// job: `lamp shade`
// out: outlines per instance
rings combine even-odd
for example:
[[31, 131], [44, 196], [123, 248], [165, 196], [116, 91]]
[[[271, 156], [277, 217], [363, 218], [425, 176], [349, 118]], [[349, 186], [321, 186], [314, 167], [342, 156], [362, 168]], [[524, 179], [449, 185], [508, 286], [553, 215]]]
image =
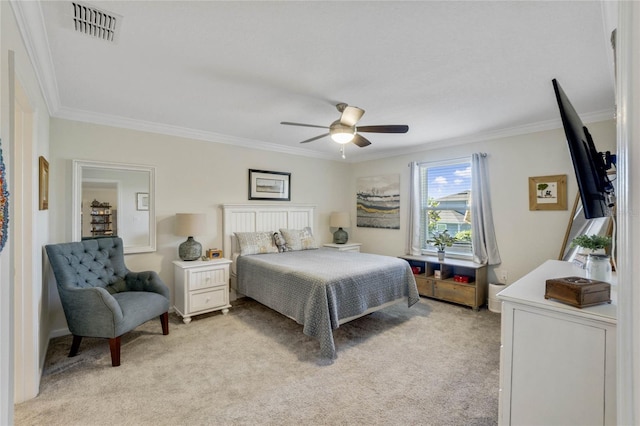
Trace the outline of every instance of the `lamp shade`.
[[181, 236], [189, 237], [190, 236], [201, 235], [206, 233], [206, 215], [202, 213], [177, 213], [176, 215], [175, 234]]
[[351, 227], [350, 216], [348, 212], [332, 212], [330, 216], [330, 227], [341, 228], [347, 228]]

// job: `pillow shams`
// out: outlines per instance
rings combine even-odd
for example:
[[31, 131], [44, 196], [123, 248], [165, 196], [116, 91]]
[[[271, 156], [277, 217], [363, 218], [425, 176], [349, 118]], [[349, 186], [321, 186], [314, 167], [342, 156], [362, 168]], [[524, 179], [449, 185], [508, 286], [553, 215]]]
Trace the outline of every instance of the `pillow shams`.
[[280, 232], [284, 238], [286, 242], [286, 246], [292, 251], [301, 250], [318, 249], [318, 246], [313, 235], [310, 227], [306, 227], [298, 230], [294, 229], [280, 229]]
[[235, 232], [240, 248], [240, 255], [260, 254], [273, 253], [278, 253], [278, 249], [274, 243], [272, 232]]

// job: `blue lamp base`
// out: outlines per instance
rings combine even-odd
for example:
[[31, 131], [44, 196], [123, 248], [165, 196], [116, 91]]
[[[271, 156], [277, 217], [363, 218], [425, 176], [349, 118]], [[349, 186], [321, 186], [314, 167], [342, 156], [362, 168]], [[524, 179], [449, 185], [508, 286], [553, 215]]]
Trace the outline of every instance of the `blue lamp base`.
[[202, 255], [202, 245], [198, 242], [193, 239], [190, 235], [187, 240], [181, 244], [178, 249], [179, 258], [184, 261], [191, 261], [198, 260]]
[[348, 239], [348, 233], [341, 228], [338, 229], [338, 230], [334, 232], [333, 237], [334, 235], [333, 241], [334, 243], [339, 244], [343, 244], [347, 243]]

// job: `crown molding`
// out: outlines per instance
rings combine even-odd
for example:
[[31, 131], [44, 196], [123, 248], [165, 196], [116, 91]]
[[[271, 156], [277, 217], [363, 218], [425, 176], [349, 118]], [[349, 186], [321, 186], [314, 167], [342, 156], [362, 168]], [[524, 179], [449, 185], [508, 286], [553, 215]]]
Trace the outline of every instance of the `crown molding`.
[[[64, 119], [114, 127], [212, 142], [247, 148], [342, 162], [353, 163], [358, 163], [420, 152], [442, 148], [510, 137], [562, 128], [562, 123], [559, 118], [500, 130], [485, 132], [463, 137], [446, 139], [430, 142], [404, 149], [397, 149], [381, 151], [373, 154], [360, 154], [355, 158], [339, 159], [332, 153], [324, 153], [251, 139], [243, 138], [217, 133], [121, 117], [62, 107], [58, 109], [54, 117]], [[614, 109], [609, 109], [580, 115], [582, 120], [587, 123], [609, 120], [614, 118]]]
[[[426, 143], [401, 150], [394, 150], [391, 156], [397, 156], [421, 152], [435, 149], [480, 142], [485, 142], [491, 140], [517, 136], [562, 128], [562, 120], [559, 118], [525, 125], [492, 131], [484, 132], [462, 137], [439, 140]], [[589, 113], [581, 114], [581, 119], [586, 123], [590, 123], [608, 120], [615, 118], [615, 111], [613, 108]], [[384, 151], [362, 156], [351, 162], [360, 162], [376, 160], [390, 157], [391, 151]]]
[[36, 1], [27, 1], [9, 0], [21, 35], [28, 55], [34, 69], [39, 85], [50, 115], [53, 115], [60, 107], [59, 93], [53, 64], [40, 3]]
[[133, 130], [212, 142], [253, 149], [331, 160], [336, 160], [335, 155], [324, 153], [251, 139], [243, 138], [217, 133], [152, 122], [132, 119], [124, 117], [102, 114], [63, 107], [58, 109], [53, 117], [70, 120]]

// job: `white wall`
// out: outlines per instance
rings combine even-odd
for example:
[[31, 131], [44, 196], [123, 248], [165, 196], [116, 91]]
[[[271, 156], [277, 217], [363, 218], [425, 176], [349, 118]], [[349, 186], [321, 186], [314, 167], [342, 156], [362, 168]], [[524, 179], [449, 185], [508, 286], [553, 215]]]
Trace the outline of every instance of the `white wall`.
[[[2, 285], [0, 291], [0, 381], [0, 424], [12, 424], [13, 403], [34, 397], [38, 392], [41, 371], [49, 338], [47, 295], [48, 287], [44, 285], [42, 266], [43, 257], [42, 247], [48, 240], [48, 210], [38, 211], [38, 156], [48, 158], [49, 140], [49, 115], [40, 87], [18, 29], [14, 14], [9, 2], [3, 1], [0, 5], [0, 57], [0, 134], [9, 185], [10, 196], [9, 239], [0, 256], [0, 276]], [[15, 116], [17, 123], [14, 127], [14, 101], [20, 101], [25, 115]], [[11, 72], [9, 63], [10, 51], [14, 54], [15, 74]], [[14, 130], [25, 137], [18, 142], [13, 137]], [[21, 361], [15, 365], [12, 357], [14, 350]], [[12, 95], [17, 84], [24, 92]], [[20, 233], [16, 232], [16, 223], [20, 224]], [[14, 346], [18, 341], [21, 346]]]
[[[488, 157], [494, 220], [502, 263], [496, 267], [508, 271], [508, 283], [515, 281], [546, 260], [558, 257], [577, 190], [577, 186], [563, 130], [559, 129], [470, 144], [430, 150], [418, 153], [356, 164], [351, 167], [351, 200], [350, 210], [354, 219], [356, 214], [355, 197], [355, 180], [360, 177], [393, 174], [401, 174], [401, 230], [386, 230], [353, 227], [350, 231], [350, 240], [363, 242], [362, 251], [393, 255], [404, 253], [406, 244], [409, 179], [408, 164], [412, 161], [436, 161], [468, 156], [475, 152], [486, 152]], [[529, 211], [528, 178], [535, 176], [560, 175], [567, 174], [568, 211]], [[614, 120], [595, 123], [587, 123], [599, 151], [616, 151], [616, 130]], [[498, 282], [493, 266], [489, 271], [489, 281]]]
[[[349, 165], [340, 161], [329, 161], [258, 150], [239, 148], [227, 145], [57, 119], [51, 119], [51, 153], [50, 164], [51, 186], [50, 209], [52, 227], [51, 238], [53, 243], [71, 241], [71, 183], [73, 159], [126, 163], [156, 166], [157, 252], [127, 255], [126, 262], [130, 270], [156, 270], [173, 292], [173, 260], [177, 259], [177, 247], [185, 238], [173, 235], [174, 215], [180, 212], [199, 212], [207, 214], [210, 233], [196, 238], [205, 248], [222, 248], [222, 217], [219, 205], [225, 203], [248, 203], [248, 169], [291, 172], [291, 203], [315, 204], [317, 208], [316, 234], [321, 242], [329, 242], [332, 238], [328, 224], [331, 211], [349, 208], [350, 194], [342, 189], [349, 178]], [[51, 320], [54, 334], [65, 333], [66, 323], [53, 280], [50, 284], [51, 302]]]
[[640, 4], [633, 2], [621, 2], [620, 7], [618, 34], [617, 98], [619, 168], [619, 196], [618, 211], [619, 225], [617, 234], [619, 242], [618, 283], [617, 373], [617, 423], [623, 425], [640, 425], [640, 285], [638, 278], [640, 271], [640, 195], [636, 186], [640, 180], [640, 147], [638, 143], [640, 136], [640, 82], [637, 77], [640, 73]]
[[[11, 334], [13, 325], [13, 300], [12, 283], [10, 268], [9, 242], [0, 256], [0, 306], [0, 424], [11, 424], [13, 420], [13, 338]], [[9, 67], [9, 56], [7, 51], [4, 32], [6, 16], [10, 12], [3, 1], [0, 5], [0, 41], [0, 139], [0, 145], [6, 165], [10, 153], [5, 145], [10, 132], [9, 117], [9, 88], [10, 84]]]

